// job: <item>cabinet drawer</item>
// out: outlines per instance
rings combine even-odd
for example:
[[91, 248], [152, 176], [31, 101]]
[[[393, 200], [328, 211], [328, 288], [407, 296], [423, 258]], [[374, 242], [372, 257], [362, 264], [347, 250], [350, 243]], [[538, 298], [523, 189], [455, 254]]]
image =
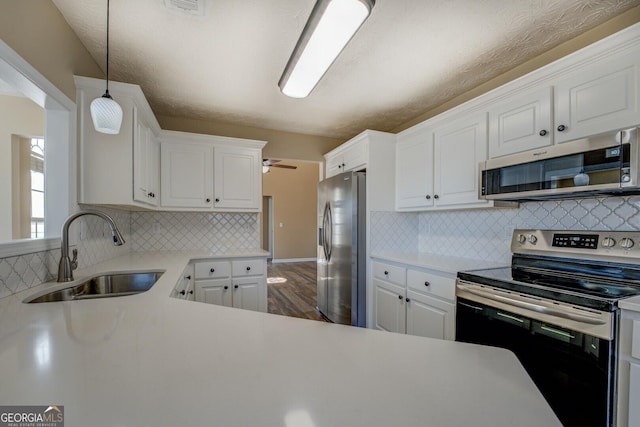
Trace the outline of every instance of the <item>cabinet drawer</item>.
[[264, 259], [249, 259], [245, 260], [232, 260], [232, 276], [235, 277], [251, 276], [262, 275], [264, 274]]
[[632, 328], [632, 338], [631, 353], [632, 357], [637, 358], [635, 359], [640, 359], [640, 320], [634, 320]]
[[403, 286], [406, 284], [406, 270], [405, 268], [378, 262], [373, 262], [373, 273], [374, 277], [385, 281]]
[[231, 266], [229, 261], [207, 261], [203, 262], [199, 262], [195, 264], [195, 275], [196, 279], [211, 278], [225, 278], [230, 277]]
[[455, 281], [454, 279], [441, 276], [421, 271], [413, 270], [409, 269], [407, 272], [407, 284], [409, 289], [424, 293], [441, 297], [453, 301], [455, 296]]

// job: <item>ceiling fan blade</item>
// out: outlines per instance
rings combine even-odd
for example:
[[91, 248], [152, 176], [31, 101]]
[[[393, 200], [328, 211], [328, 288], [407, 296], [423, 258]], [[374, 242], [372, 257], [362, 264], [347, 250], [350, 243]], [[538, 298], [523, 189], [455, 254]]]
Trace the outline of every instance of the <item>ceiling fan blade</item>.
[[280, 162], [282, 160], [272, 159], [263, 159], [263, 165], [266, 166], [271, 166], [275, 164], [276, 163]]
[[271, 167], [283, 168], [290, 169], [297, 169], [297, 166], [288, 165], [284, 165], [274, 164], [275, 165], [271, 165]]

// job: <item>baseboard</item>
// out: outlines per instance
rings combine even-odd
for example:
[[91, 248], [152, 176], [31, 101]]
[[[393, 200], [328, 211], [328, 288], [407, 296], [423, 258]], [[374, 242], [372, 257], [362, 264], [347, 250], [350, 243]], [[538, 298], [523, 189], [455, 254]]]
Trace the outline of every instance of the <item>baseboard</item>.
[[294, 258], [292, 259], [274, 259], [273, 258], [272, 263], [287, 263], [306, 262], [315, 261], [318, 259], [316, 258]]

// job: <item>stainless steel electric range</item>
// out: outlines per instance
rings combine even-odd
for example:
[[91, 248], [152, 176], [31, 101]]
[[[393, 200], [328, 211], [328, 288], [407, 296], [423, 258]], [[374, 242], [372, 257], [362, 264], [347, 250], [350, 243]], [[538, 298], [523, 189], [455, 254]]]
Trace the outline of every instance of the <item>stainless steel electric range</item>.
[[459, 272], [456, 285], [456, 340], [508, 348], [515, 353], [554, 411], [565, 426], [615, 426], [615, 401], [619, 312], [617, 301], [640, 294], [640, 232], [516, 230], [511, 241], [512, 258], [511, 267]]

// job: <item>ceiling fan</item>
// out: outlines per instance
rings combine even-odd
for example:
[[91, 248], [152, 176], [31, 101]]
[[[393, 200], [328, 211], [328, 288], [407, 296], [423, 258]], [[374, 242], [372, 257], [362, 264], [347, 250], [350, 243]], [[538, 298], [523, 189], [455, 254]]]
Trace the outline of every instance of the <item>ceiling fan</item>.
[[277, 164], [282, 161], [281, 160], [273, 159], [263, 159], [263, 164], [262, 171], [263, 173], [267, 173], [269, 172], [271, 167], [281, 168], [288, 169], [297, 169], [297, 166], [282, 164]]

